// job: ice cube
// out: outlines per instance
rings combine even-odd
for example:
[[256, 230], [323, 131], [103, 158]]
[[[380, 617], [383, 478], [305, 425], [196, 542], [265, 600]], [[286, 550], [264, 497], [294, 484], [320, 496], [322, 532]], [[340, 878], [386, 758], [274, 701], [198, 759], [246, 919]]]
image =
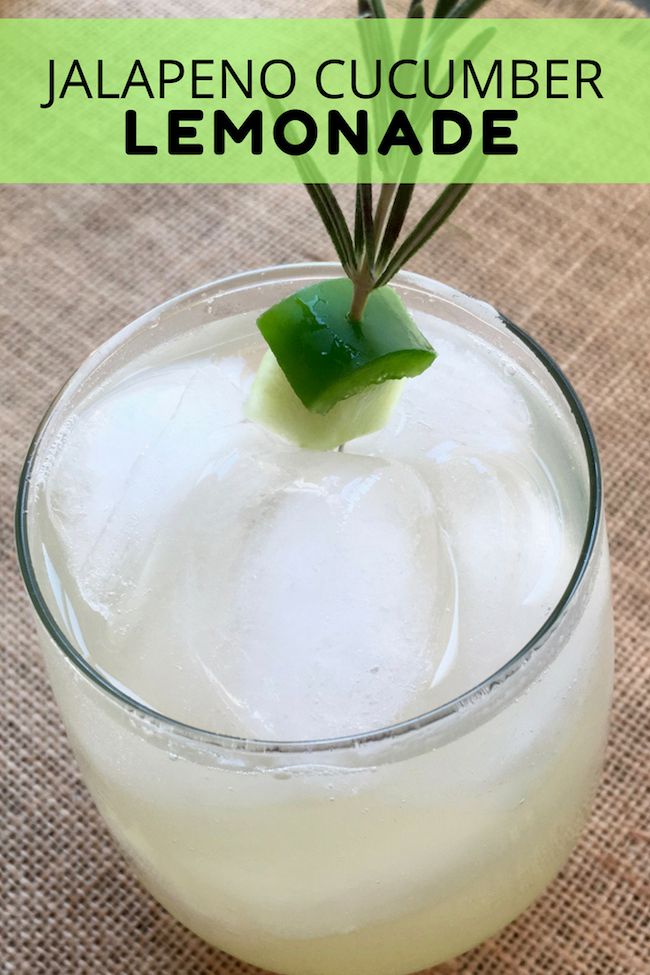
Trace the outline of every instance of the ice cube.
[[157, 536], [164, 531], [179, 498], [190, 491], [213, 456], [226, 456], [236, 440], [243, 444], [247, 438], [266, 440], [265, 434], [246, 423], [242, 412], [243, 386], [248, 381], [243, 361], [234, 356], [198, 365], [182, 361], [163, 369], [138, 371], [89, 404], [73, 424], [46, 482], [46, 501], [64, 564], [84, 603], [108, 621], [117, 606], [123, 613]]
[[567, 544], [561, 505], [549, 476], [536, 454], [525, 442], [521, 444], [517, 456], [493, 451], [477, 456], [460, 450], [441, 461], [430, 473], [441, 518], [450, 538], [454, 562], [459, 576], [459, 640], [462, 650], [446, 682], [438, 689], [447, 700], [486, 679], [533, 636], [561, 595], [572, 571], [571, 549]]
[[177, 508], [148, 568], [140, 622], [128, 641], [139, 648], [140, 666], [128, 679], [152, 691], [152, 674], [159, 701], [185, 719], [235, 734], [276, 739], [331, 737], [375, 728], [416, 714], [449, 644], [453, 609], [450, 602], [450, 568], [430, 491], [416, 472], [402, 463], [350, 454], [291, 451], [239, 454], [230, 468], [207, 472], [195, 490]]
[[441, 321], [441, 334], [432, 331], [430, 323], [425, 332], [437, 349], [438, 357], [431, 367], [421, 375], [405, 383], [402, 395], [389, 422], [384, 429], [363, 439], [361, 445], [364, 452], [385, 453], [414, 460], [419, 457], [426, 463], [430, 451], [437, 451], [441, 444], [450, 444], [474, 452], [480, 451], [516, 452], [522, 438], [530, 434], [531, 420], [524, 392], [505, 368], [513, 364], [469, 336], [457, 337]]

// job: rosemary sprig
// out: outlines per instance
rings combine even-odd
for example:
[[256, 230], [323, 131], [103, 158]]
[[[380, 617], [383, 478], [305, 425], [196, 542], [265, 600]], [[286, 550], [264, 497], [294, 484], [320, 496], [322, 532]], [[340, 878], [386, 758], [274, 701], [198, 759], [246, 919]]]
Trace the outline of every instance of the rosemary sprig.
[[358, 266], [354, 243], [341, 208], [329, 184], [316, 182], [304, 184], [324, 224], [343, 267], [347, 275], [353, 278]]
[[371, 184], [359, 183], [356, 188], [355, 217], [355, 222], [358, 227], [358, 244], [357, 255], [362, 259], [365, 255], [370, 267], [374, 267], [375, 255], [374, 221], [373, 212], [373, 192]]
[[379, 252], [378, 262], [380, 266], [385, 266], [389, 258], [393, 244], [397, 240], [402, 229], [415, 187], [415, 183], [401, 183], [396, 189]]
[[461, 2], [455, 4], [449, 12], [445, 16], [451, 19], [457, 19], [468, 18], [478, 11], [485, 1], [486, 0], [461, 0]]
[[422, 19], [425, 15], [423, 0], [411, 0], [406, 16], [411, 19], [416, 18]]
[[[353, 297], [349, 317], [354, 321], [360, 321], [368, 296], [374, 289], [384, 286], [430, 238], [452, 213], [468, 192], [480, 167], [480, 161], [476, 153], [468, 159], [461, 172], [459, 182], [447, 186], [399, 246], [398, 241], [414, 192], [413, 169], [406, 169], [402, 176], [403, 182], [382, 184], [373, 208], [373, 185], [363, 182], [356, 186], [354, 226], [352, 234], [334, 193], [327, 183], [305, 181], [305, 185], [331, 239], [344, 270], [353, 283]], [[472, 16], [487, 0], [437, 0], [431, 17], [457, 20]], [[386, 18], [383, 0], [358, 0], [358, 15], [363, 18]], [[420, 19], [425, 16], [423, 0], [410, 0], [406, 17]]]
[[444, 18], [449, 17], [452, 10], [458, 3], [458, 0], [437, 0], [432, 16], [435, 18]]
[[359, 0], [358, 7], [360, 17], [386, 18], [386, 14], [383, 2], [383, 0]]

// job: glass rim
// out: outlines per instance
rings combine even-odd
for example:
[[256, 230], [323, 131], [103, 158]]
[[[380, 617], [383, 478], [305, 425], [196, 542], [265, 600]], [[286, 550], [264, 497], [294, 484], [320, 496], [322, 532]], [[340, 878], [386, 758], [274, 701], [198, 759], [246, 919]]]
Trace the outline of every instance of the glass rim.
[[[467, 711], [475, 701], [484, 700], [510, 679], [544, 642], [573, 600], [591, 561], [601, 520], [602, 498], [602, 474], [594, 435], [585, 410], [573, 386], [555, 360], [536, 340], [491, 305], [506, 329], [536, 357], [559, 389], [576, 423], [585, 453], [589, 485], [587, 522], [583, 541], [574, 570], [561, 596], [540, 627], [524, 645], [492, 674], [452, 699], [416, 716], [373, 730], [329, 738], [282, 740], [241, 737], [200, 728], [167, 715], [132, 696], [98, 670], [80, 653], [58, 624], [39, 585], [30, 552], [27, 522], [31, 476], [40, 443], [54, 411], [81, 370], [95, 360], [93, 368], [101, 362], [151, 315], [159, 315], [186, 300], [220, 286], [252, 284], [262, 275], [321, 269], [335, 270], [341, 267], [335, 262], [302, 262], [253, 269], [222, 277], [173, 297], [149, 310], [119, 330], [87, 356], [62, 386], [44, 413], [31, 442], [20, 476], [15, 516], [15, 527], [18, 562], [31, 603], [46, 631], [57, 647], [84, 677], [123, 708], [181, 737], [222, 749], [259, 753], [303, 754], [353, 748], [413, 734], [425, 728], [447, 722], [463, 709]], [[427, 287], [443, 283], [413, 272], [400, 271], [395, 280]], [[479, 300], [463, 294], [473, 302]]]

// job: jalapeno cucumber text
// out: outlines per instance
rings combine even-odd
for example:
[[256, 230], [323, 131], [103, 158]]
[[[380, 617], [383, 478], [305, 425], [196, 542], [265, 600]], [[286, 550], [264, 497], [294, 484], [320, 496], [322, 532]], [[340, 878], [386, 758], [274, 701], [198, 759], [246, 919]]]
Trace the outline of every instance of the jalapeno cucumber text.
[[[49, 60], [47, 96], [38, 107], [53, 111], [62, 100], [138, 99], [138, 109], [126, 108], [123, 119], [123, 150], [126, 155], [200, 155], [207, 151], [223, 156], [234, 144], [247, 147], [251, 155], [260, 155], [270, 143], [289, 156], [305, 155], [321, 142], [329, 155], [336, 156], [344, 149], [361, 156], [376, 152], [382, 157], [398, 146], [414, 157], [428, 151], [440, 155], [458, 154], [479, 141], [484, 155], [514, 155], [519, 151], [513, 127], [519, 117], [517, 109], [493, 107], [503, 98], [524, 102], [531, 99], [603, 99], [601, 63], [593, 59], [493, 59], [477, 67], [470, 58], [442, 62], [410, 58], [365, 60], [331, 58], [321, 61], [310, 76], [302, 79], [289, 60], [277, 58], [258, 64], [251, 59], [235, 63], [226, 59], [159, 60], [150, 64], [135, 58], [126, 71], [118, 72], [102, 59], [92, 62]], [[139, 127], [142, 99], [162, 101], [174, 94], [177, 105], [179, 92], [188, 99], [188, 108], [169, 109], [155, 140], [141, 138]], [[354, 109], [327, 108], [319, 117], [295, 105], [303, 92], [308, 92], [311, 107], [315, 95], [327, 107], [336, 100], [354, 101]], [[457, 109], [439, 107], [443, 99], [485, 101], [478, 120]], [[371, 104], [367, 109], [356, 106], [383, 99], [388, 109], [380, 122]], [[204, 99], [226, 104], [208, 113], [195, 105]], [[266, 106], [242, 112], [242, 99]], [[235, 97], [239, 106], [235, 112], [228, 111], [227, 101]], [[290, 109], [281, 103], [292, 98]]]

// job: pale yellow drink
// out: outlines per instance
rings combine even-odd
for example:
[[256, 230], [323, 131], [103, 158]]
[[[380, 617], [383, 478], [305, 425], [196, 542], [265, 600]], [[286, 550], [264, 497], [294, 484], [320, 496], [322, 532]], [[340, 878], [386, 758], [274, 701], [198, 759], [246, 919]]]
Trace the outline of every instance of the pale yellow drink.
[[203, 938], [261, 967], [298, 975], [398, 975], [450, 958], [498, 930], [537, 896], [565, 861], [588, 810], [602, 758], [611, 683], [612, 643], [607, 555], [594, 455], [579, 407], [550, 366], [486, 306], [417, 277], [401, 276], [401, 293], [440, 356], [432, 368], [408, 384], [387, 429], [346, 445], [344, 453], [303, 452], [245, 419], [244, 403], [264, 346], [254, 324], [255, 312], [329, 269], [302, 268], [234, 279], [155, 311], [98, 354], [54, 409], [31, 467], [27, 520], [33, 593], [47, 623], [41, 629], [48, 668], [83, 774], [110, 828], [158, 899]]

